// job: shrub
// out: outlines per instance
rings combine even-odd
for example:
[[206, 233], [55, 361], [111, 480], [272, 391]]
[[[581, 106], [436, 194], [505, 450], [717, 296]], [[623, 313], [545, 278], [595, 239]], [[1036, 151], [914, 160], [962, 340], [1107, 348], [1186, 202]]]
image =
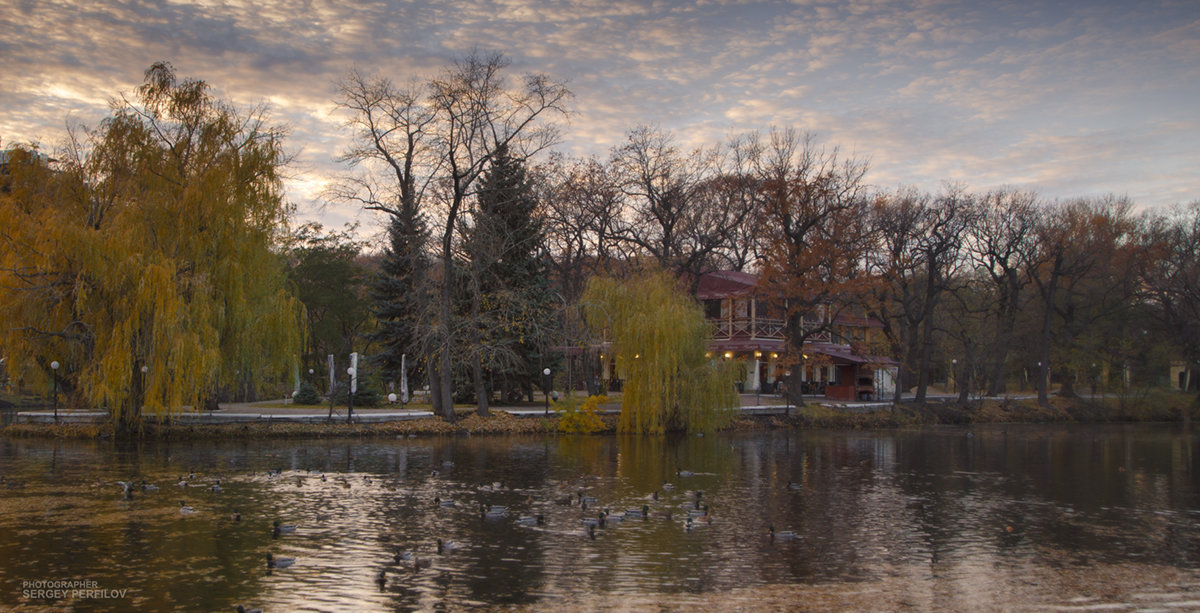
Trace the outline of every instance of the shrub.
[[307, 382], [302, 382], [297, 393], [294, 397], [294, 403], [301, 405], [312, 405], [321, 404], [322, 398], [313, 385]]
[[597, 412], [598, 406], [609, 401], [607, 395], [594, 395], [586, 398], [581, 406], [578, 406], [573, 396], [569, 396], [561, 402], [555, 404], [555, 410], [560, 412], [559, 425], [559, 431], [566, 433], [588, 434], [603, 431], [607, 427]]

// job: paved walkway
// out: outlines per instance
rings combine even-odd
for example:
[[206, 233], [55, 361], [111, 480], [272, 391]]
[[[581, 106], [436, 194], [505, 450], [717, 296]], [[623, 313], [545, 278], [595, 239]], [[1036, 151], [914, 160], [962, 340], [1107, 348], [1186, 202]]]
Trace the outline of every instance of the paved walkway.
[[[245, 423], [262, 422], [325, 423], [329, 417], [329, 407], [285, 405], [283, 399], [250, 403], [224, 403], [217, 411], [185, 412], [175, 417], [176, 423], [193, 424]], [[401, 405], [393, 405], [385, 407], [355, 408], [353, 418], [356, 423], [378, 423], [429, 418], [435, 415], [427, 408], [407, 408]], [[740, 412], [749, 415], [786, 415], [794, 408], [777, 395], [741, 394]], [[831, 401], [819, 396], [806, 396], [805, 403], [826, 406], [849, 412], [870, 412], [891, 406], [890, 401], [861, 402]], [[58, 410], [58, 421], [62, 423], [97, 423], [107, 419], [106, 412]], [[12, 421], [19, 423], [53, 423], [55, 419], [53, 410], [21, 410], [12, 415]], [[492, 405], [492, 411], [502, 411], [520, 417], [540, 417], [546, 414], [545, 406], [526, 405], [518, 407]], [[602, 406], [601, 411], [607, 413], [619, 413], [619, 394], [614, 394], [614, 401]], [[340, 406], [333, 411], [333, 420], [340, 423], [346, 420], [346, 407]], [[951, 395], [941, 396], [931, 395], [928, 400], [943, 400], [957, 398]]]

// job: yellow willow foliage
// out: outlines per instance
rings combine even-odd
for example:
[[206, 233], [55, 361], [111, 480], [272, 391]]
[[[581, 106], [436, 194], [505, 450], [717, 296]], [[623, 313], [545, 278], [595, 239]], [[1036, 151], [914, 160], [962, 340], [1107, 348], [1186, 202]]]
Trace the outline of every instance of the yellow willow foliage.
[[116, 422], [136, 426], [143, 412], [165, 417], [187, 406], [195, 408], [220, 385], [234, 383], [237, 377], [259, 383], [286, 375], [303, 340], [303, 306], [286, 289], [282, 260], [275, 251], [290, 210], [281, 199], [278, 169], [284, 160], [278, 131], [266, 130], [256, 116], [243, 116], [210, 97], [202, 81], [177, 82], [168, 66], [155, 65], [139, 92], [141, 105], [121, 104], [79, 151], [56, 168], [35, 157], [18, 155], [0, 195], [0, 334], [0, 345], [18, 376], [36, 383], [46, 381], [52, 359], [62, 364], [58, 374], [83, 404], [108, 409]]
[[622, 406], [618, 429], [623, 432], [642, 433], [660, 433], [676, 430], [711, 430], [725, 424], [737, 402], [733, 368], [705, 357], [705, 347], [710, 331], [700, 306], [677, 289], [674, 279], [660, 272], [621, 282], [610, 278], [596, 278], [590, 281], [583, 298], [588, 325], [594, 330], [608, 330], [612, 338], [618, 373], [624, 380]]

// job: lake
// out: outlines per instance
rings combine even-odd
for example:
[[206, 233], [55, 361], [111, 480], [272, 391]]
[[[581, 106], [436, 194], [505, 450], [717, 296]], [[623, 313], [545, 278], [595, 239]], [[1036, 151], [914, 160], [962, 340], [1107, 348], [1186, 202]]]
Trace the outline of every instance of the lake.
[[[0, 605], [28, 610], [147, 610], [232, 611], [239, 604], [268, 611], [519, 610], [590, 611], [689, 610], [1200, 610], [1200, 499], [1196, 433], [1165, 425], [1004, 426], [877, 431], [769, 431], [681, 437], [441, 437], [118, 444], [111, 442], [0, 439]], [[267, 555], [295, 560], [289, 567], [268, 568]], [[276, 519], [295, 530], [273, 531]], [[128, 498], [119, 482], [134, 484]]]

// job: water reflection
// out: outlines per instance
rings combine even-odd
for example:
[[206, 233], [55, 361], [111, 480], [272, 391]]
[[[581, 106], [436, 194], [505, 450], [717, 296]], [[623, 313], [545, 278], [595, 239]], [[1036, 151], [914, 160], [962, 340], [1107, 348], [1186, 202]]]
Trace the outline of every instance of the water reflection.
[[[51, 441], [0, 441], [0, 604], [88, 610], [232, 610], [238, 603], [275, 610], [422, 610], [494, 607], [591, 610], [621, 607], [890, 608], [958, 609], [1099, 606], [1187, 606], [1189, 590], [1200, 589], [1200, 506], [1196, 484], [1195, 436], [1160, 427], [1009, 427], [880, 432], [774, 432], [702, 437], [480, 437], [114, 445]], [[27, 598], [22, 582], [88, 580], [103, 590], [128, 590], [127, 598]], [[296, 559], [288, 568], [267, 568], [266, 554]], [[769, 539], [768, 526], [797, 533], [795, 539]], [[273, 533], [275, 520], [295, 525], [295, 532]], [[127, 501], [118, 480], [139, 484]], [[437, 539], [460, 545], [439, 555]], [[481, 507], [505, 506], [504, 514], [481, 514]], [[517, 521], [541, 515], [545, 524]], [[197, 512], [180, 513], [180, 500]]]

